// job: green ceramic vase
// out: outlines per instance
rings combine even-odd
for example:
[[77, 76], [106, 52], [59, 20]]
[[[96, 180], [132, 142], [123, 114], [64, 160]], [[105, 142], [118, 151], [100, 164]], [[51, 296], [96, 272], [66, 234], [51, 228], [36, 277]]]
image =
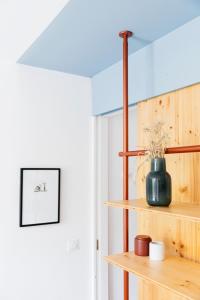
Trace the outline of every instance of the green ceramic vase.
[[171, 202], [171, 178], [170, 174], [166, 171], [166, 163], [165, 158], [155, 158], [151, 160], [151, 170], [147, 176], [146, 179], [146, 195], [147, 203], [151, 206], [169, 206]]

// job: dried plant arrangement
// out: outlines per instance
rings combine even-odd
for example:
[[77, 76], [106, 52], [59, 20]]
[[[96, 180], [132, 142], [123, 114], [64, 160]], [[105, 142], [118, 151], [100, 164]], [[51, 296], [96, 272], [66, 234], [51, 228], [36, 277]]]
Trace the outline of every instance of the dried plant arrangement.
[[149, 157], [150, 158], [163, 158], [164, 156], [166, 147], [169, 142], [170, 138], [169, 139], [169, 134], [163, 129], [164, 123], [160, 122], [158, 122], [149, 127], [144, 128], [144, 132], [146, 136], [147, 140], [147, 145], [145, 148], [145, 152]]
[[164, 123], [159, 121], [149, 127], [145, 127], [144, 130], [146, 141], [147, 142], [145, 147], [143, 147], [145, 151], [145, 159], [138, 165], [137, 169], [137, 173], [144, 163], [151, 160], [151, 159], [158, 158], [164, 158], [166, 148], [169, 143], [170, 139], [169, 134], [163, 129]]

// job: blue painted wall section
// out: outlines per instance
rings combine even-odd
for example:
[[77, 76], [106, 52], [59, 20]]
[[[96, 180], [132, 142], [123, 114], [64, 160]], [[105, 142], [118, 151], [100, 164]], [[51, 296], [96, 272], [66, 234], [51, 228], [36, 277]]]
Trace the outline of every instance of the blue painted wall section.
[[[196, 83], [200, 81], [200, 17], [193, 20], [142, 49], [134, 53], [129, 56], [129, 101], [130, 105], [142, 100]], [[119, 62], [98, 74], [92, 78], [93, 94], [93, 114], [97, 115], [106, 113], [110, 111], [116, 110], [122, 107], [122, 62]], [[131, 43], [135, 40], [133, 39]]]

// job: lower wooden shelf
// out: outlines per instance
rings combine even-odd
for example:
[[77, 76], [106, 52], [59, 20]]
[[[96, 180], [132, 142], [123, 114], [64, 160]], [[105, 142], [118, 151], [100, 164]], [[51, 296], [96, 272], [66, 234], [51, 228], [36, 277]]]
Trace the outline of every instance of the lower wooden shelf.
[[140, 257], [135, 255], [131, 252], [127, 252], [129, 253], [125, 253], [108, 256], [104, 258], [110, 263], [117, 266], [126, 271], [133, 273], [141, 278], [149, 281], [167, 289], [178, 295], [183, 297], [186, 299], [196, 300], [200, 300], [200, 264], [178, 257], [171, 257], [167, 258], [162, 262], [156, 262], [150, 261], [148, 257]]

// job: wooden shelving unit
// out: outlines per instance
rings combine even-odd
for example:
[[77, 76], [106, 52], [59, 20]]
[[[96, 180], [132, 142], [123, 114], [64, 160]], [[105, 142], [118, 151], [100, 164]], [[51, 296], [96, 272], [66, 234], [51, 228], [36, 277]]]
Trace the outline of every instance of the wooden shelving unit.
[[192, 221], [200, 222], [200, 205], [196, 205], [189, 203], [175, 203], [174, 205], [172, 201], [172, 204], [168, 207], [156, 207], [148, 206], [145, 200], [144, 199], [140, 199], [138, 200], [131, 200], [111, 201], [105, 202], [105, 205], [115, 208], [120, 208], [124, 209], [135, 210], [139, 212], [142, 211], [146, 211], [150, 213], [157, 214], [167, 215], [179, 218], [185, 218]]
[[193, 262], [182, 258], [176, 257], [170, 257], [166, 258], [163, 262], [154, 262], [150, 261], [148, 257], [140, 257], [135, 255], [131, 252], [125, 253], [113, 255], [106, 257], [107, 262], [119, 267], [125, 271], [133, 273], [139, 277], [143, 279], [147, 280], [159, 286], [167, 289], [180, 296], [183, 296], [185, 299], [198, 300], [200, 299], [200, 268], [199, 264]]
[[[171, 130], [173, 143], [166, 151], [167, 157], [167, 167], [172, 177], [173, 183], [173, 198], [177, 200], [168, 207], [149, 207], [144, 199], [134, 200], [129, 200], [129, 157], [146, 155], [145, 149], [129, 151], [129, 125], [128, 102], [128, 38], [132, 37], [132, 32], [124, 31], [119, 34], [123, 39], [123, 151], [118, 153], [123, 160], [123, 200], [105, 202], [107, 206], [123, 209], [123, 253], [107, 256], [106, 260], [110, 263], [119, 267], [125, 272], [123, 281], [124, 291], [123, 300], [129, 300], [129, 271], [140, 277], [138, 299], [143, 300], [181, 300], [185, 299], [200, 300], [200, 201], [199, 197], [200, 191], [200, 158], [196, 152], [200, 152], [200, 120], [199, 116], [200, 106], [200, 84], [195, 85], [155, 97], [137, 104], [137, 129], [140, 133], [137, 138], [137, 144], [146, 146], [142, 129], [156, 120], [162, 120], [168, 130]], [[165, 242], [166, 249], [178, 256], [168, 257], [162, 262], [151, 262], [148, 257], [138, 257], [129, 251], [129, 210], [135, 210], [142, 213], [138, 214], [137, 223], [137, 232], [141, 234], [147, 234]], [[137, 190], [140, 196], [145, 198], [145, 176], [149, 171], [144, 166], [137, 177]], [[180, 155], [184, 153], [190, 153], [187, 155]], [[163, 298], [163, 288], [165, 294]], [[194, 206], [193, 202], [198, 203]]]

